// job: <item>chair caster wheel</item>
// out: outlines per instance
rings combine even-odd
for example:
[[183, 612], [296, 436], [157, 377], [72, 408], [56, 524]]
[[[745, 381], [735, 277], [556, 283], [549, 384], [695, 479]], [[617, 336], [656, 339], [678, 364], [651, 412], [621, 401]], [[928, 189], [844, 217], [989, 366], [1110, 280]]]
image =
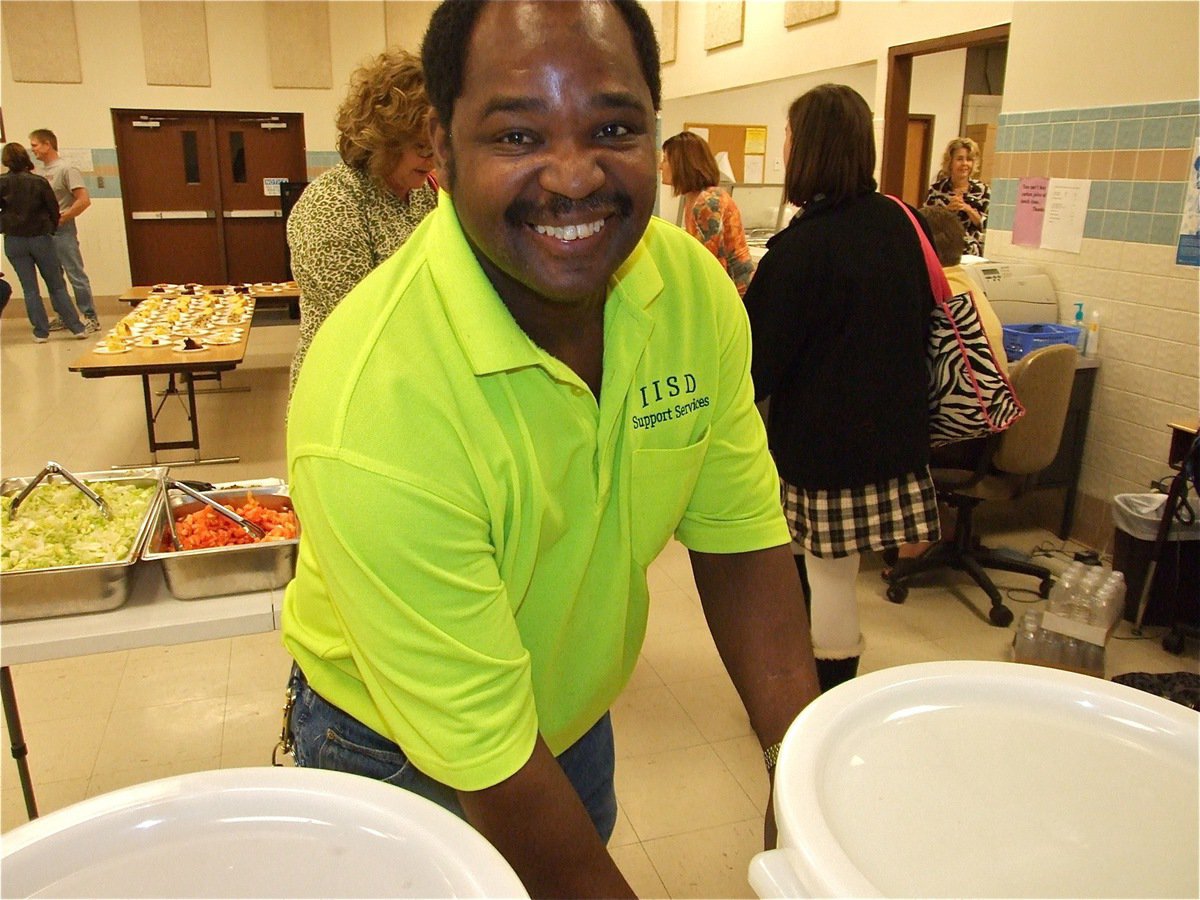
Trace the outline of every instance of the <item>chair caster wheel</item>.
[[1182, 632], [1176, 630], [1172, 630], [1162, 639], [1162, 646], [1165, 651], [1175, 655], [1179, 655], [1183, 652], [1185, 645], [1185, 638]]
[[1041, 580], [1039, 587], [1039, 596], [1043, 599], [1048, 599], [1055, 582], [1052, 577]]
[[887, 599], [892, 603], [901, 604], [905, 602], [908, 594], [908, 588], [901, 585], [891, 585], [887, 588], [886, 595]]
[[993, 606], [989, 612], [989, 619], [996, 627], [1006, 627], [1012, 623], [1014, 616], [1012, 612], [1006, 607], [1002, 606]]

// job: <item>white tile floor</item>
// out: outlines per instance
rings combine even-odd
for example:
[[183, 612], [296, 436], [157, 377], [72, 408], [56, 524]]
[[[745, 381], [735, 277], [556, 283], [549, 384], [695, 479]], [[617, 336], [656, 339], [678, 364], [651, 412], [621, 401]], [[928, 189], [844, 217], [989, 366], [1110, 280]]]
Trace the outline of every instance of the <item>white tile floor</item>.
[[[613, 855], [639, 894], [648, 897], [749, 897], [745, 866], [761, 845], [761, 817], [768, 788], [757, 743], [709, 638], [682, 546], [671, 544], [650, 571], [653, 600], [645, 647], [631, 683], [614, 708], [621, 815], [611, 844]], [[282, 688], [290, 662], [275, 633], [162, 648], [150, 648], [12, 668], [40, 807], [45, 812], [119, 787], [177, 773], [221, 767], [269, 764], [278, 730]], [[111, 465], [148, 461], [140, 385], [134, 378], [85, 380], [66, 368], [85, 346], [57, 335], [46, 345], [33, 345], [19, 302], [8, 310], [0, 328], [0, 470], [5, 476], [34, 474], [49, 458], [77, 471], [103, 470]], [[987, 625], [985, 595], [959, 577], [940, 577], [941, 587], [915, 588], [903, 607], [885, 601], [876, 560], [866, 560], [858, 585], [866, 647], [861, 669], [869, 671], [910, 662], [945, 659], [1008, 659], [1013, 631]], [[285, 475], [282, 419], [294, 325], [254, 328], [246, 364], [223, 379], [226, 386], [249, 386], [250, 392], [203, 395], [198, 399], [203, 454], [242, 456], [239, 464], [177, 469], [183, 477], [222, 480]], [[1146, 629], [1150, 639], [1132, 640], [1123, 624], [1108, 651], [1108, 672], [1198, 670], [1195, 643], [1182, 658], [1166, 654], [1155, 639], [1163, 629]], [[0, 775], [0, 828], [6, 830], [26, 820], [14, 764], [6, 751]], [[988, 543], [1029, 549], [1054, 537], [1035, 528], [988, 534]], [[174, 400], [162, 415], [165, 429], [185, 424]], [[1000, 585], [1034, 588], [1031, 579], [1000, 575]], [[110, 323], [119, 312], [113, 300], [100, 303], [101, 318]], [[1015, 594], [1012, 606], [1018, 617], [1032, 595]], [[161, 458], [187, 458], [177, 450]]]

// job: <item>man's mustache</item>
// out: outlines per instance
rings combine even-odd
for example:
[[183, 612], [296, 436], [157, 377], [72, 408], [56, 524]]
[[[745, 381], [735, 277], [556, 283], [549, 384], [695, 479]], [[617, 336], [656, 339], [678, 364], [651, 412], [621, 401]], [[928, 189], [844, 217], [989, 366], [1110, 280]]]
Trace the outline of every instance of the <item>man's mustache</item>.
[[592, 195], [577, 200], [557, 195], [542, 203], [519, 199], [512, 202], [505, 211], [505, 221], [512, 226], [520, 226], [532, 221], [547, 223], [551, 220], [576, 216], [580, 213], [602, 213], [606, 215], [612, 213], [625, 218], [632, 215], [633, 200], [626, 192], [611, 191]]

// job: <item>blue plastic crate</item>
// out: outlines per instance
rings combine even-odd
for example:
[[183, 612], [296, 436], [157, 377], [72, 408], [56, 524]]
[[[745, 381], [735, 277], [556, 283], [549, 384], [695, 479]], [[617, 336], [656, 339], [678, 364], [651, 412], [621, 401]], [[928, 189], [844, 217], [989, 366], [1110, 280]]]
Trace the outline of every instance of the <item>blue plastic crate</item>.
[[1046, 323], [1033, 323], [1027, 324], [1003, 325], [1004, 348], [1007, 358], [1010, 362], [1018, 360], [1034, 350], [1042, 347], [1060, 344], [1078, 346], [1081, 329], [1075, 326]]

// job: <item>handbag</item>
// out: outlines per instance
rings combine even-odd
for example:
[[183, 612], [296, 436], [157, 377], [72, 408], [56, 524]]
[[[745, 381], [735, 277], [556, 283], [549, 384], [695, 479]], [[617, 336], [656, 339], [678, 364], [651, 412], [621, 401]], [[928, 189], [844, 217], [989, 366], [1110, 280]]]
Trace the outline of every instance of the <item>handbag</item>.
[[1025, 413], [1007, 377], [998, 364], [970, 292], [954, 295], [934, 250], [908, 206], [896, 197], [887, 195], [901, 207], [912, 223], [921, 244], [935, 301], [927, 347], [927, 361], [929, 372], [929, 426], [931, 447], [1002, 433]]

